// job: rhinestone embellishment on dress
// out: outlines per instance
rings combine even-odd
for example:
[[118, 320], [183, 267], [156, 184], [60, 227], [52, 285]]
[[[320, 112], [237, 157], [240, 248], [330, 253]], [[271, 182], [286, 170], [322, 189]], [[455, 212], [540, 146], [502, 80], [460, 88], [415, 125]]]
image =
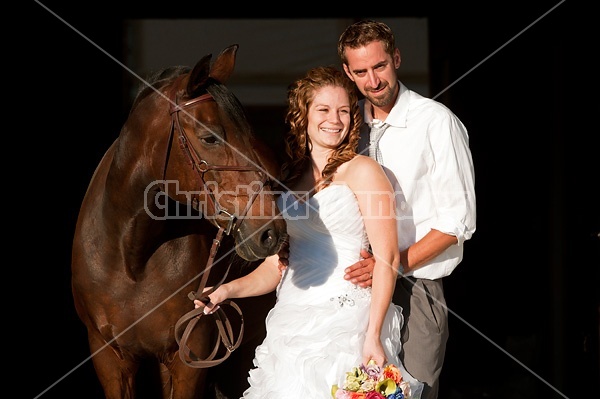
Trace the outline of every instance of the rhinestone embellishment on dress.
[[330, 298], [330, 301], [334, 303], [336, 307], [341, 308], [345, 306], [355, 306], [357, 300], [370, 300], [371, 292], [371, 288], [362, 288], [349, 283], [351, 286], [348, 292], [338, 296]]
[[348, 297], [348, 294], [344, 294], [337, 297], [334, 297], [330, 298], [330, 301], [335, 301], [337, 298], [339, 307], [343, 307], [344, 305], [353, 306], [355, 305], [355, 301], [352, 299]]

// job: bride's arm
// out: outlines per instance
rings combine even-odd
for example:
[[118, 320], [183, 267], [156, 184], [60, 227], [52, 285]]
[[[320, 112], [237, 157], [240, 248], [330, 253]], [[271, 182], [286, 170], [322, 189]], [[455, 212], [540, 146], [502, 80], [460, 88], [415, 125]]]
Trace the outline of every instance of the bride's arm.
[[[278, 268], [278, 255], [272, 255], [264, 260], [255, 270], [244, 276], [221, 285], [214, 292], [209, 295], [210, 303], [205, 306], [205, 313], [210, 313], [215, 310], [217, 305], [227, 299], [232, 298], [242, 298], [262, 295], [274, 291], [281, 279], [281, 273]], [[199, 300], [195, 300], [196, 307], [203, 305]]]
[[375, 161], [366, 157], [361, 157], [349, 171], [348, 181], [352, 182], [350, 186], [357, 197], [374, 257], [376, 261], [372, 279], [372, 295], [369, 322], [363, 354], [363, 360], [365, 364], [371, 359], [375, 360], [382, 367], [386, 362], [380, 337], [384, 319], [391, 302], [400, 261], [398, 245], [395, 211], [395, 198], [392, 186], [380, 165]]

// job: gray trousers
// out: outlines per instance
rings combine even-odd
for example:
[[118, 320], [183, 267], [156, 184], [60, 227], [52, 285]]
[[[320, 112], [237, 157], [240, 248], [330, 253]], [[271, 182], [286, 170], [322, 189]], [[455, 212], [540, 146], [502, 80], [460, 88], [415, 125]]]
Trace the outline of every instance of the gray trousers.
[[443, 288], [442, 279], [432, 280], [403, 277], [397, 281], [392, 302], [403, 307], [404, 323], [402, 331], [402, 350], [399, 356], [405, 367], [412, 376], [425, 384], [423, 391], [422, 399], [437, 399], [439, 389], [439, 378], [443, 364], [448, 336], [448, 315]]

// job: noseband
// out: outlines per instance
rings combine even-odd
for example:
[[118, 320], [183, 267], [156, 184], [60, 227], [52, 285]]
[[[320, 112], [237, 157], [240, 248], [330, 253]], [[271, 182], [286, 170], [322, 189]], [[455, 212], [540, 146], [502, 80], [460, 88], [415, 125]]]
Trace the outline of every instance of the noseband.
[[[258, 195], [268, 183], [268, 176], [256, 166], [212, 165], [202, 158], [198, 151], [192, 145], [188, 135], [180, 123], [179, 112], [207, 101], [215, 101], [211, 94], [207, 93], [178, 105], [177, 88], [184, 76], [179, 76], [173, 84], [169, 94], [171, 123], [163, 177], [165, 182], [168, 160], [174, 134], [178, 132], [179, 146], [186, 156], [192, 168], [197, 174], [200, 181], [200, 185], [207, 194], [207, 198], [213, 206], [214, 212], [209, 219], [219, 217], [228, 219], [226, 227], [222, 227], [215, 221], [218, 231], [213, 243], [198, 289], [189, 293], [188, 297], [191, 301], [198, 299], [205, 305], [209, 303], [209, 295], [226, 280], [229, 270], [229, 265], [221, 281], [207, 291], [203, 292], [207, 282], [209, 273], [220, 245], [223, 234], [228, 235], [237, 229], [241, 221], [246, 215]], [[204, 306], [199, 307], [183, 315], [175, 325], [175, 337], [179, 347], [179, 357], [188, 366], [196, 368], [205, 368], [220, 364], [229, 357], [234, 350], [238, 348], [241, 342], [244, 330], [243, 316], [240, 308], [233, 301], [227, 300], [219, 304], [219, 308], [213, 313], [219, 332], [220, 337], [208, 358], [201, 359], [193, 353], [187, 344], [190, 335], [203, 313]], [[251, 195], [243, 212], [239, 215], [232, 214], [222, 207], [206, 183], [204, 176], [207, 171], [225, 171], [256, 172], [261, 176], [260, 189]], [[225, 312], [220, 308], [224, 305], [229, 305], [237, 311], [241, 318], [240, 330], [237, 339], [234, 335], [233, 330]], [[215, 359], [221, 343], [226, 347], [226, 352], [222, 357]]]

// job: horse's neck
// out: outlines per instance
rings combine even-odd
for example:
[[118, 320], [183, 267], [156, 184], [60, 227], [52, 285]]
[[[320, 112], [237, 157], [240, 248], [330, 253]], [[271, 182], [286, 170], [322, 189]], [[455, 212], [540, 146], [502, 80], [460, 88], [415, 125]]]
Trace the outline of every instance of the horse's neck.
[[90, 195], [90, 198], [96, 198], [102, 202], [98, 204], [104, 223], [109, 235], [114, 234], [128, 250], [129, 253], [140, 254], [148, 251], [143, 247], [160, 245], [161, 235], [165, 234], [165, 213], [154, 199], [155, 195], [161, 188], [152, 182], [157, 180], [141, 166], [142, 162], [138, 161], [127, 155], [127, 151], [119, 146], [121, 141], [117, 140], [106, 153], [95, 172], [93, 180], [97, 189], [102, 190], [102, 195]]

